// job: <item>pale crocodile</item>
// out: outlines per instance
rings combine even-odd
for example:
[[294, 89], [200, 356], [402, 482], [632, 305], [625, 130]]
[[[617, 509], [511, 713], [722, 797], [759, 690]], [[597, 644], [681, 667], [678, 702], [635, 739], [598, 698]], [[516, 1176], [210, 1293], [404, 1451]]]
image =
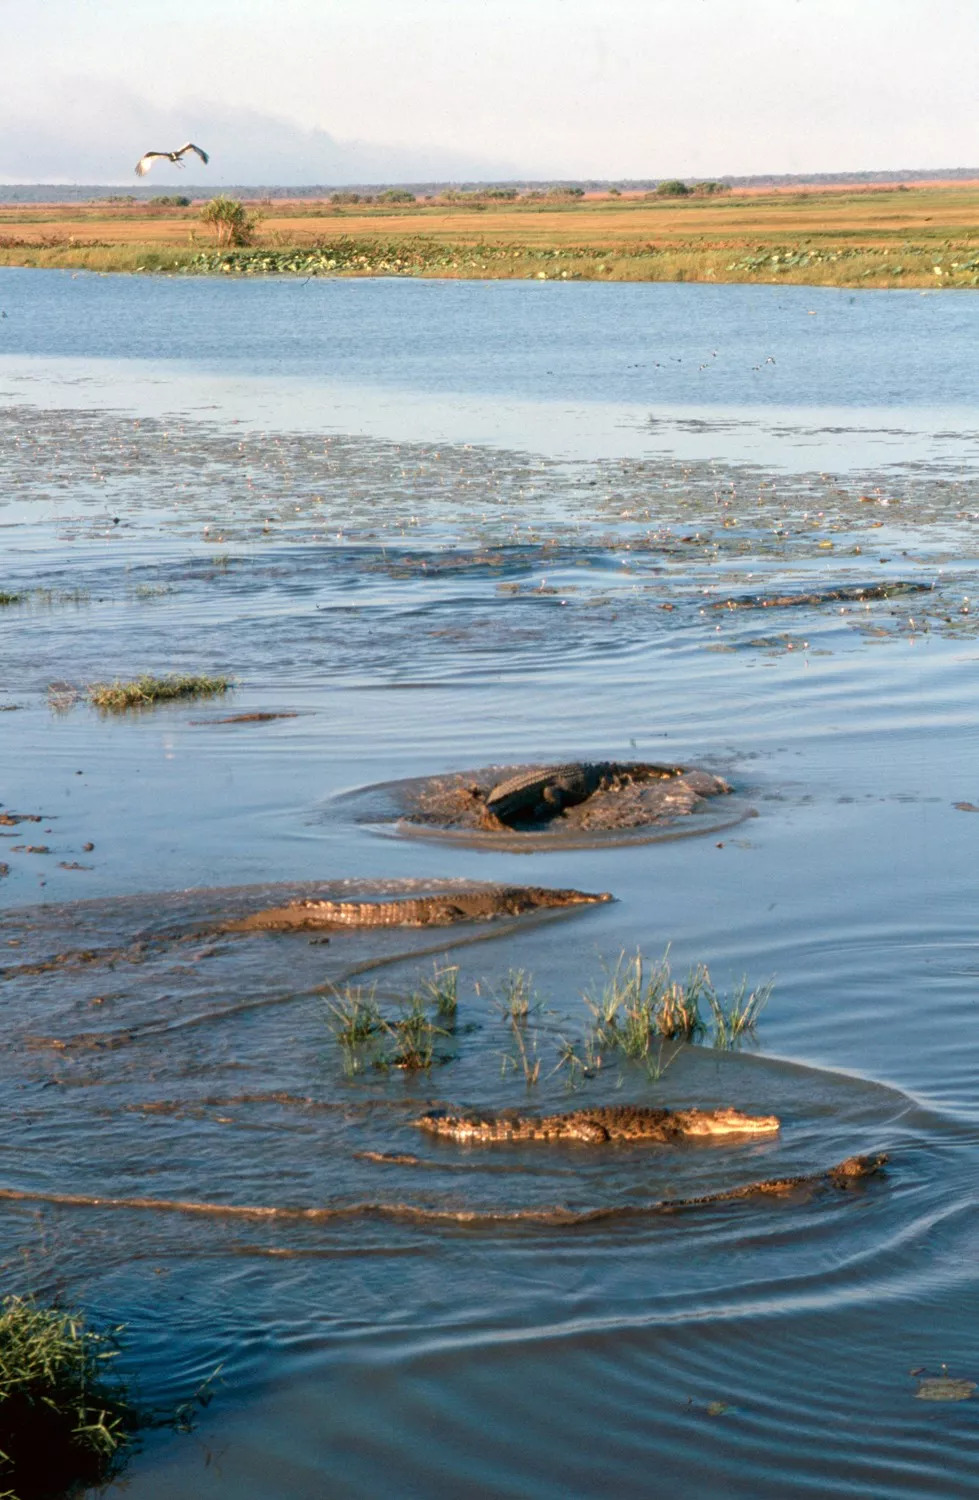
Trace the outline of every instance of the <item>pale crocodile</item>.
[[384, 900], [342, 901], [301, 900], [285, 906], [263, 910], [226, 925], [224, 931], [273, 930], [320, 928], [439, 927], [467, 921], [486, 921], [502, 917], [520, 916], [534, 911], [603, 903], [613, 899], [610, 893], [586, 893], [575, 890], [516, 886], [492, 886], [479, 889]]
[[615, 1106], [590, 1108], [546, 1116], [506, 1112], [494, 1115], [458, 1114], [432, 1110], [412, 1122], [419, 1128], [463, 1143], [480, 1143], [565, 1140], [595, 1143], [614, 1141], [651, 1141], [665, 1144], [684, 1137], [714, 1137], [744, 1134], [774, 1134], [781, 1126], [777, 1116], [750, 1116], [728, 1107], [713, 1110], [652, 1108], [639, 1106]]

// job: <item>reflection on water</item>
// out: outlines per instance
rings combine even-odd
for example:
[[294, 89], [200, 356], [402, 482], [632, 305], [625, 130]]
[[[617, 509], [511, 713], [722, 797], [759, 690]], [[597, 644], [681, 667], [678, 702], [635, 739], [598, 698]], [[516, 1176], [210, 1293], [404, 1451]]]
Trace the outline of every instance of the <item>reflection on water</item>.
[[[8, 1284], [59, 1293], [130, 1329], [130, 1360], [154, 1403], [182, 1398], [221, 1362], [225, 1378], [195, 1435], [154, 1435], [126, 1478], [131, 1496], [484, 1495], [968, 1495], [974, 1488], [974, 1407], [916, 1402], [913, 1368], [974, 1378], [976, 1142], [975, 897], [976, 784], [976, 408], [968, 408], [974, 298], [780, 289], [171, 282], [2, 272], [0, 492], [2, 677], [0, 692], [0, 992], [5, 996], [0, 1175]], [[616, 848], [512, 850], [389, 838], [341, 813], [358, 788], [474, 766], [574, 759], [688, 762], [722, 775], [756, 817], [694, 837]], [[674, 973], [703, 960], [719, 986], [776, 979], [754, 1049], [680, 1048], [657, 1081], [636, 1065], [606, 1066], [569, 1096], [560, 1048], [588, 1019], [583, 995], [622, 951], [658, 956], [670, 943]], [[452, 877], [613, 891], [615, 902], [575, 913], [434, 932], [229, 933], [231, 917], [314, 890], [353, 895], [378, 878], [436, 884]], [[733, 1106], [782, 1118], [777, 1139], [663, 1147], [506, 1146], [483, 1152], [424, 1136], [411, 1121], [430, 1106], [558, 1108], [626, 1101]], [[325, 1019], [330, 984], [359, 983], [396, 1008], [439, 962], [460, 965], [460, 1014], [431, 1073], [348, 1069]], [[170, 705], [125, 717], [98, 716], [81, 692], [95, 678], [184, 670], [233, 674], [229, 706]], [[827, 1168], [855, 1151], [890, 1153], [889, 1172], [846, 1193], [814, 1191], [663, 1213], [661, 1203]], [[540, 1082], [528, 1090], [496, 1002], [508, 972], [533, 975]]]

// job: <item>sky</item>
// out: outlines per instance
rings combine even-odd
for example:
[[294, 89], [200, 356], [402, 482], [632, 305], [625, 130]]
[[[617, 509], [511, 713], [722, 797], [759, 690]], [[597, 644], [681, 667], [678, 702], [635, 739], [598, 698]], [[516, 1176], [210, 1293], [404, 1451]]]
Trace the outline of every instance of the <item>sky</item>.
[[974, 80], [979, 41], [979, 0], [631, 0], [58, 0], [0, 0], [4, 79], [0, 100], [0, 182], [124, 183], [145, 149], [170, 149], [191, 138], [212, 154], [209, 168], [154, 167], [162, 191], [191, 182], [284, 185], [479, 179], [617, 179], [979, 166], [979, 118]]

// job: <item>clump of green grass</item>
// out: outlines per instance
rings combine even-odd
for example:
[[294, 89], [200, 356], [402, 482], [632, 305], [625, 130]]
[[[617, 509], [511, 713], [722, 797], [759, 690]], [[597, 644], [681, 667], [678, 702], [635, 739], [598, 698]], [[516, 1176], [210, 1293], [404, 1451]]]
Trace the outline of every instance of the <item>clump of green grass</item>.
[[454, 1024], [458, 1009], [458, 988], [459, 966], [439, 967], [436, 963], [431, 977], [422, 981], [419, 992], [420, 996], [434, 1007], [435, 1015], [446, 1023]]
[[[397, 1015], [386, 1016], [377, 1001], [375, 988], [366, 991], [360, 986], [333, 987], [327, 1005], [327, 1022], [343, 1054], [345, 1071], [352, 1076], [368, 1067], [381, 1070], [395, 1068], [410, 1071], [427, 1070], [438, 1059], [436, 1049], [439, 1039], [447, 1036], [455, 1020], [457, 971], [436, 969], [433, 978], [400, 1002]], [[436, 1019], [429, 1016], [426, 1004], [434, 1006]]]
[[332, 999], [328, 1001], [329, 1024], [338, 1043], [343, 1047], [354, 1047], [366, 1042], [380, 1033], [382, 1029], [382, 1018], [375, 998], [376, 986], [367, 991], [359, 986], [347, 985], [341, 990], [334, 990]]
[[773, 986], [771, 981], [749, 992], [746, 978], [742, 978], [728, 1001], [721, 1003], [712, 988], [707, 991], [706, 998], [711, 1014], [712, 1046], [727, 1049], [736, 1048], [744, 1038], [753, 1038], [760, 1013], [770, 997]]
[[716, 1048], [732, 1048], [753, 1036], [761, 1012], [771, 993], [771, 984], [749, 991], [744, 979], [728, 1000], [716, 991], [706, 964], [695, 965], [683, 982], [673, 978], [668, 953], [648, 966], [639, 950], [631, 957], [622, 952], [601, 989], [595, 994], [587, 992], [582, 996], [593, 1018], [592, 1045], [600, 1051], [618, 1052], [635, 1061], [647, 1062], [656, 1043], [671, 1042], [694, 1043], [703, 1040]]
[[0, 590], [0, 607], [12, 605], [21, 602], [23, 596], [17, 593]]
[[5, 1298], [0, 1311], [0, 1482], [13, 1486], [3, 1493], [21, 1500], [104, 1483], [112, 1476], [139, 1422], [125, 1386], [112, 1376], [111, 1366], [118, 1353], [118, 1328], [103, 1333], [90, 1328], [79, 1316], [12, 1296]]
[[87, 691], [88, 701], [100, 710], [115, 712], [152, 705], [157, 703], [181, 699], [217, 696], [229, 691], [233, 684], [230, 678], [219, 676], [193, 675], [158, 677], [146, 674], [129, 681], [116, 680], [110, 683], [98, 683], [90, 685]]
[[429, 1069], [435, 1060], [435, 1049], [438, 1038], [448, 1035], [445, 1028], [437, 1026], [426, 1013], [422, 997], [416, 993], [403, 1003], [399, 1016], [395, 1020], [384, 1019], [383, 1024], [386, 1049], [378, 1065], [403, 1069], [407, 1071], [420, 1071]]

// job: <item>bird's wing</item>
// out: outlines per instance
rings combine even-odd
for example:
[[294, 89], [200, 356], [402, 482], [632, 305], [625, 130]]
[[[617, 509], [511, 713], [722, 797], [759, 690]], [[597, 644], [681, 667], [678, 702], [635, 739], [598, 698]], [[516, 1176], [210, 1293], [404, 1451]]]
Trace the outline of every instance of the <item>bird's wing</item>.
[[208, 164], [209, 158], [208, 153], [192, 142], [186, 142], [174, 155], [180, 157], [190, 150], [197, 154], [204, 164]]
[[153, 159], [166, 155], [168, 153], [155, 151], [150, 151], [145, 153], [135, 167], [136, 174], [142, 176], [150, 169]]

